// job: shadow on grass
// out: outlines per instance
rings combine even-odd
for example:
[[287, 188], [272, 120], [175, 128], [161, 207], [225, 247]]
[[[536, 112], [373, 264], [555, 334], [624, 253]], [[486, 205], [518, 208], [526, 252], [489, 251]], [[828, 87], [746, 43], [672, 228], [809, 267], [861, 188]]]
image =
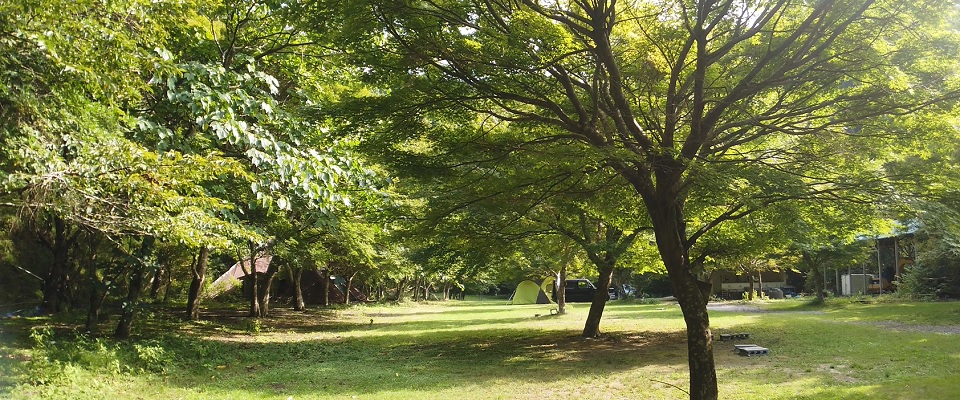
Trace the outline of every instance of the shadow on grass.
[[[581, 319], [533, 318], [539, 308], [513, 308], [500, 304], [437, 310], [400, 309], [310, 310], [304, 313], [275, 307], [274, 316], [254, 322], [240, 309], [204, 310], [203, 322], [181, 322], [177, 316], [163, 313], [139, 323], [144, 333], [125, 345], [134, 346], [140, 341], [162, 347], [166, 368], [164, 373], [145, 373], [146, 378], [174, 393], [195, 392], [197, 398], [300, 397], [338, 397], [350, 395], [374, 398], [397, 393], [423, 393], [432, 398], [460, 390], [513, 383], [547, 385], [573, 377], [582, 382], [604, 382], [626, 371], [646, 370], [638, 375], [645, 385], [659, 385], [652, 377], [673, 375], [670, 385], [686, 386], [686, 340], [683, 330], [655, 331], [661, 321], [681, 319], [679, 311], [667, 305], [609, 304], [605, 316], [636, 320], [638, 324], [605, 334], [602, 339], [580, 339]], [[829, 314], [724, 312], [713, 319], [717, 332], [751, 332], [750, 342], [772, 349], [767, 357], [739, 357], [732, 353], [733, 342], [715, 342], [715, 355], [724, 398], [754, 398], [758, 393], [767, 398], [955, 398], [960, 389], [949, 377], [960, 351], [960, 343], [946, 344], [918, 334], [896, 336], [876, 327], [852, 327]], [[7, 329], [25, 329], [39, 321], [19, 321], [12, 324], [0, 322], [4, 339], [14, 336]], [[636, 391], [625, 397], [643, 397], [643, 391]], [[934, 389], [918, 387], [922, 382]], [[479, 398], [479, 392], [465, 397]]]
[[[346, 393], [372, 395], [383, 392], [437, 390], [515, 380], [544, 383], [554, 382], [561, 376], [590, 376], [600, 379], [609, 374], [626, 369], [657, 365], [679, 368], [685, 365], [685, 340], [682, 332], [658, 332], [638, 331], [610, 333], [601, 339], [584, 339], [579, 336], [582, 321], [577, 321], [573, 329], [544, 329], [523, 325], [535, 317], [516, 317], [516, 309], [504, 319], [498, 307], [491, 307], [492, 314], [469, 310], [477, 320], [446, 319], [446, 312], [431, 313], [437, 319], [397, 321], [381, 316], [374, 318], [386, 321], [374, 324], [346, 323], [336, 319], [339, 311], [312, 310], [304, 313], [274, 308], [274, 316], [260, 320], [264, 333], [259, 335], [249, 332], [253, 320], [246, 318], [243, 310], [231, 309], [204, 310], [202, 322], [182, 322], [177, 314], [158, 315], [140, 322], [141, 334], [121, 345], [133, 348], [140, 342], [162, 347], [166, 373], [153, 376], [165, 386], [204, 393], [246, 393], [251, 395], [302, 396], [334, 396]], [[25, 336], [30, 324], [24, 323], [19, 326]], [[414, 313], [402, 313], [396, 317], [402, 319]]]
[[173, 356], [185, 361], [178, 366], [183, 371], [169, 374], [168, 383], [185, 388], [201, 388], [215, 392], [240, 388], [277, 395], [302, 395], [375, 394], [380, 392], [430, 390], [478, 385], [517, 379], [527, 382], [553, 383], [560, 376], [579, 375], [594, 376], [598, 379], [615, 372], [652, 365], [685, 365], [683, 333], [623, 332], [593, 340], [584, 339], [569, 331], [532, 331], [519, 329], [493, 329], [437, 334], [412, 338], [389, 335], [294, 342], [248, 343], [226, 342], [178, 337], [163, 339], [166, 349], [176, 349]]

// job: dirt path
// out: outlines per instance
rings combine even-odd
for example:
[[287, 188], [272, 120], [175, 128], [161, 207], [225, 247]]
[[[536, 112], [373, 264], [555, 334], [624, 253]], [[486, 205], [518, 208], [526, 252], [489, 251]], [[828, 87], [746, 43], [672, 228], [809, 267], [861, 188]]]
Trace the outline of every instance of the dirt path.
[[873, 321], [869, 322], [861, 321], [845, 321], [845, 323], [866, 326], [877, 326], [888, 330], [902, 332], [935, 333], [953, 335], [960, 335], [960, 326], [952, 325], [921, 325], [909, 324], [892, 321]]
[[733, 303], [711, 303], [706, 306], [709, 311], [732, 312], [760, 313], [767, 314], [824, 314], [823, 311], [812, 310], [794, 311], [772, 310], [766, 310], [753, 305]]
[[[904, 332], [934, 333], [954, 335], [960, 335], [960, 326], [954, 325], [926, 325], [910, 324], [893, 321], [836, 321], [841, 323], [865, 326], [874, 326], [893, 331]], [[808, 311], [779, 311], [765, 310], [754, 305], [740, 304], [718, 303], [720, 304], [707, 304], [708, 311], [733, 312], [755, 313], [772, 314], [824, 314], [824, 312], [812, 310]]]

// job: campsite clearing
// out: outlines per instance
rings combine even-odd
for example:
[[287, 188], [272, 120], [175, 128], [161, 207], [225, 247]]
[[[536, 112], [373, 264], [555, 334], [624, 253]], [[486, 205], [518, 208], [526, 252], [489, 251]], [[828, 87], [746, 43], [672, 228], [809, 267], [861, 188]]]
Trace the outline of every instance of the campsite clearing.
[[[603, 338], [592, 340], [579, 338], [588, 305], [570, 305], [568, 315], [547, 317], [549, 305], [507, 305], [505, 301], [485, 300], [397, 306], [357, 306], [340, 310], [311, 309], [303, 314], [276, 308], [277, 315], [257, 322], [243, 317], [242, 310], [206, 311], [203, 322], [184, 323], [160, 311], [133, 341], [120, 343], [105, 339], [71, 337], [69, 326], [44, 319], [0, 320], [0, 398], [32, 398], [337, 399], [479, 399], [600, 398], [683, 399], [687, 374], [682, 316], [676, 304], [641, 304], [619, 301], [609, 303], [602, 322]], [[759, 309], [710, 312], [715, 333], [750, 332], [749, 341], [770, 349], [765, 357], [739, 357], [732, 350], [737, 341], [714, 342], [721, 398], [816, 399], [851, 398], [880, 399], [953, 399], [960, 396], [960, 335], [893, 329], [877, 319], [881, 316], [898, 327], [938, 320], [945, 326], [959, 325], [960, 303], [842, 304], [811, 310], [798, 301], [761, 305]], [[50, 325], [53, 330], [35, 329], [32, 342], [27, 333], [27, 325]]]

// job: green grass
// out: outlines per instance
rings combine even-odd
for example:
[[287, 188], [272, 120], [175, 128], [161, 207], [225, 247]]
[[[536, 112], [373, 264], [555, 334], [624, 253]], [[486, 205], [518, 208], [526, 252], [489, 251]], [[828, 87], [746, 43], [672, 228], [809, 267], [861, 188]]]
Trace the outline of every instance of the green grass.
[[[568, 316], [550, 316], [548, 305], [512, 306], [489, 300], [398, 306], [359, 306], [336, 310], [310, 310], [302, 314], [276, 308], [276, 316], [253, 323], [236, 310], [210, 311], [203, 322], [186, 323], [160, 312], [141, 326], [141, 334], [129, 343], [74, 335], [69, 325], [57, 325], [46, 319], [0, 320], [0, 398], [289, 399], [531, 399], [554, 398], [599, 399], [616, 398], [683, 399], [688, 377], [682, 316], [676, 304], [608, 303], [602, 323], [603, 339], [586, 340], [578, 337], [589, 305], [572, 304]], [[729, 342], [714, 343], [721, 399], [960, 399], [960, 336], [912, 330], [913, 326], [960, 325], [960, 303], [867, 303], [832, 301], [818, 307], [801, 301], [758, 303], [765, 312], [711, 312], [714, 333], [751, 332], [750, 342], [771, 348], [769, 357], [736, 357]], [[42, 330], [28, 337], [30, 326], [52, 325], [53, 333]]]

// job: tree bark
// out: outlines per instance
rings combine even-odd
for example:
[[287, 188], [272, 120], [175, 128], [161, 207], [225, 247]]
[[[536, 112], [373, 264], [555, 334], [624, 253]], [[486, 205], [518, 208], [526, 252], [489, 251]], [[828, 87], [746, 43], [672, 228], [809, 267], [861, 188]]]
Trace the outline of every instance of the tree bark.
[[600, 333], [600, 324], [605, 305], [609, 299], [608, 290], [612, 277], [614, 265], [611, 263], [603, 265], [599, 269], [599, 279], [597, 283], [596, 290], [581, 337], [592, 338], [599, 337]]
[[414, 280], [413, 291], [413, 301], [417, 303], [420, 299], [420, 283], [421, 281], [419, 277]]
[[350, 295], [352, 288], [352, 282], [356, 275], [356, 271], [347, 278], [347, 280], [345, 290], [345, 299], [344, 304], [350, 304]]
[[558, 314], [562, 315], [566, 313], [566, 301], [565, 292], [566, 288], [567, 266], [566, 264], [562, 264], [558, 277], [557, 286], [557, 294]]
[[303, 268], [295, 268], [288, 265], [288, 273], [294, 289], [293, 307], [295, 311], [301, 311], [305, 310], [305, 305], [301, 283]]
[[671, 201], [664, 201], [662, 196], [658, 202], [645, 198], [650, 212], [659, 253], [668, 273], [674, 292], [683, 314], [687, 332], [688, 354], [688, 365], [690, 373], [690, 391], [689, 395], [691, 400], [717, 400], [718, 393], [712, 337], [706, 305], [709, 299], [710, 285], [697, 279], [692, 270], [685, 244], [685, 234], [680, 206], [676, 205], [676, 197]]
[[257, 293], [259, 303], [260, 317], [265, 317], [269, 315], [269, 311], [270, 293], [273, 281], [278, 271], [277, 267], [272, 263], [268, 268], [263, 277], [262, 285]]
[[162, 301], [164, 304], [168, 303], [171, 285], [172, 283], [172, 275], [173, 274], [169, 273], [165, 275], [164, 292], [164, 293]]
[[70, 293], [69, 280], [70, 266], [69, 253], [81, 231], [75, 230], [70, 234], [66, 221], [58, 216], [52, 216], [54, 232], [52, 240], [48, 240], [40, 236], [41, 243], [51, 251], [53, 258], [51, 267], [44, 281], [41, 309], [45, 312], [62, 312], [70, 302]]
[[99, 320], [99, 315], [102, 304], [102, 296], [100, 295], [101, 291], [96, 287], [100, 286], [95, 282], [91, 282], [92, 288], [90, 289], [88, 309], [85, 326], [85, 332], [92, 333], [96, 333], [97, 327], [97, 323]]
[[757, 278], [758, 278], [757, 283], [758, 281], [758, 294], [761, 299], [764, 298], [763, 292], [763, 288], [762, 271], [758, 271]]
[[158, 267], [151, 282], [150, 297], [155, 300], [159, 297], [160, 291], [162, 287], [164, 276], [166, 275], [168, 267], [164, 264], [158, 265]]
[[[259, 301], [259, 278], [256, 271], [256, 259], [257, 261], [256, 247], [255, 243], [251, 242], [249, 244], [250, 258], [250, 272], [245, 271], [245, 277], [250, 280], [250, 283], [252, 287], [250, 299], [250, 307], [248, 315], [250, 317], [257, 318], [261, 318], [261, 313]], [[241, 267], [243, 266], [242, 259], [241, 261]]]
[[140, 296], [143, 290], [147, 272], [147, 266], [144, 261], [148, 258], [153, 249], [155, 242], [155, 238], [151, 236], [145, 236], [142, 241], [140, 250], [131, 275], [126, 298], [122, 305], [122, 313], [114, 336], [120, 339], [129, 338], [136, 313]]
[[89, 264], [87, 270], [88, 279], [90, 286], [88, 310], [85, 326], [85, 331], [91, 333], [95, 333], [97, 329], [97, 324], [99, 321], [99, 317], [103, 302], [106, 296], [106, 291], [102, 289], [103, 284], [97, 276], [98, 267], [96, 261], [96, 256], [90, 260], [88, 260]]
[[749, 287], [748, 300], [752, 302], [755, 298], [754, 299], [755, 293], [755, 277], [753, 276], [752, 271], [747, 273], [749, 273]]
[[322, 282], [323, 292], [323, 306], [330, 306], [330, 299], [329, 297], [331, 280], [330, 271], [328, 268], [322, 275], [323, 283]]
[[186, 310], [186, 318], [189, 320], [195, 320], [199, 318], [199, 305], [207, 268], [210, 249], [204, 245], [192, 265], [192, 280], [189, 288], [188, 299]]

